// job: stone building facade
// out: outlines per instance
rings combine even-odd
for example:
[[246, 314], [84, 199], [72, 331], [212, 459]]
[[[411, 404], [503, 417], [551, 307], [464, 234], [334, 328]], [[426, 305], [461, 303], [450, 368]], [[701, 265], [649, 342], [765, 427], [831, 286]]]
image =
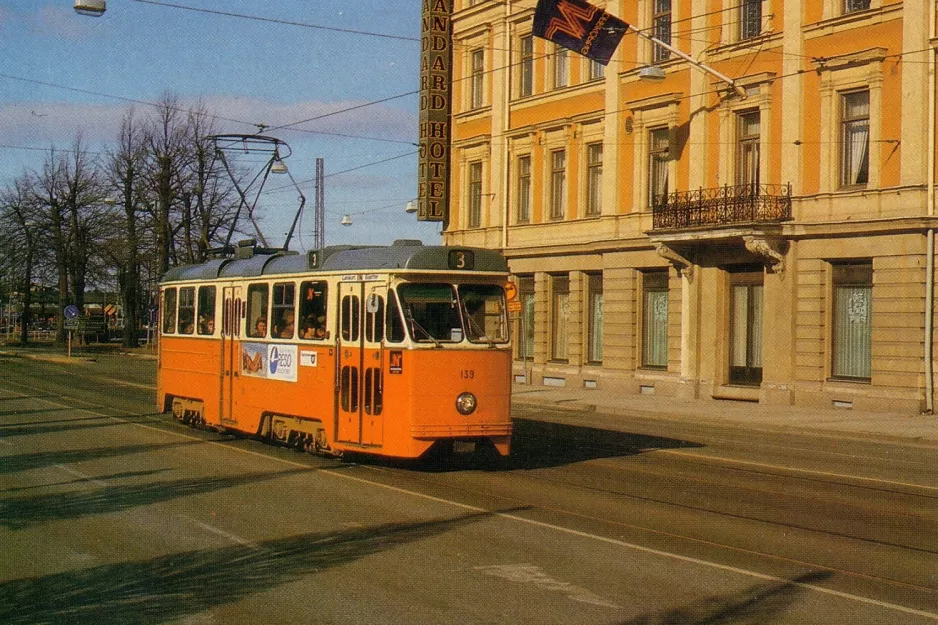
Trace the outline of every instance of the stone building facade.
[[516, 378], [534, 384], [596, 387], [701, 399], [728, 398], [778, 404], [912, 410], [930, 410], [933, 393], [935, 206], [935, 6], [924, 0], [611, 0], [595, 3], [732, 80], [732, 85], [631, 30], [607, 67], [530, 35], [535, 0], [457, 0], [454, 16], [453, 117], [450, 220], [443, 236], [447, 243], [497, 248], [507, 254], [524, 306], [516, 321]]

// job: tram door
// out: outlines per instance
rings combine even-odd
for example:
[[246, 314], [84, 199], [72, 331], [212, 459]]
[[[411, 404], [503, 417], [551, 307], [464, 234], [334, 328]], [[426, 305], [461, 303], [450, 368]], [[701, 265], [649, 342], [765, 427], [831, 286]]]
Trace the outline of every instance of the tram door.
[[337, 435], [339, 441], [370, 446], [381, 446], [383, 439], [383, 376], [382, 378], [385, 298], [387, 291], [387, 282], [342, 282], [339, 291], [339, 339], [337, 401]]
[[220, 373], [221, 386], [220, 393], [220, 420], [224, 423], [236, 423], [236, 418], [234, 412], [234, 395], [235, 383], [240, 374], [240, 361], [239, 346], [241, 323], [241, 315], [243, 308], [241, 287], [224, 287], [221, 331], [222, 339]]

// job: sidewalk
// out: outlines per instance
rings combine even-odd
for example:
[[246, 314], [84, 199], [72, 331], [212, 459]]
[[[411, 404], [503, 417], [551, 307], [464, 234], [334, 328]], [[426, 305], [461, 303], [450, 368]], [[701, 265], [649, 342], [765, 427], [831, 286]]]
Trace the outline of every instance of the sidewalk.
[[812, 432], [820, 434], [909, 442], [938, 447], [938, 416], [903, 413], [864, 412], [851, 409], [812, 409], [792, 406], [764, 405], [755, 403], [724, 400], [690, 400], [664, 396], [624, 394], [603, 390], [513, 384], [512, 398], [513, 404], [564, 410], [578, 413], [577, 424], [616, 430], [617, 417], [629, 416], [677, 423], [703, 423], [776, 432]]

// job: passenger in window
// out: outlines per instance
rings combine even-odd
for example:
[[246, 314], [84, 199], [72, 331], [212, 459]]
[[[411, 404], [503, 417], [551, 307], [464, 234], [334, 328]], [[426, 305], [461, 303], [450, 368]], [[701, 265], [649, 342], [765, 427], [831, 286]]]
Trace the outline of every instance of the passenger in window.
[[214, 334], [214, 318], [207, 315], [201, 315], [199, 322], [199, 335], [210, 335]]
[[325, 316], [316, 317], [311, 314], [304, 319], [304, 328], [302, 331], [302, 338], [307, 339], [323, 339], [327, 338], [327, 333], [325, 329]]
[[279, 333], [279, 338], [292, 338], [295, 330], [295, 315], [292, 309], [284, 312], [283, 319], [283, 326]]
[[265, 317], [259, 317], [255, 323], [254, 331], [252, 332], [251, 336], [256, 337], [266, 337], [267, 331], [267, 322]]

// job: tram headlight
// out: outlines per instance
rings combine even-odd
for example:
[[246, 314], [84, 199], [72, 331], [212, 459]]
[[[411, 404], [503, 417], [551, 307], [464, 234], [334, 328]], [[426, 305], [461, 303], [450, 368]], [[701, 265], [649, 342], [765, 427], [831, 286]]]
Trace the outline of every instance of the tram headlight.
[[477, 409], [477, 399], [475, 395], [466, 391], [458, 396], [456, 402], [456, 408], [459, 413], [463, 415], [470, 415]]

